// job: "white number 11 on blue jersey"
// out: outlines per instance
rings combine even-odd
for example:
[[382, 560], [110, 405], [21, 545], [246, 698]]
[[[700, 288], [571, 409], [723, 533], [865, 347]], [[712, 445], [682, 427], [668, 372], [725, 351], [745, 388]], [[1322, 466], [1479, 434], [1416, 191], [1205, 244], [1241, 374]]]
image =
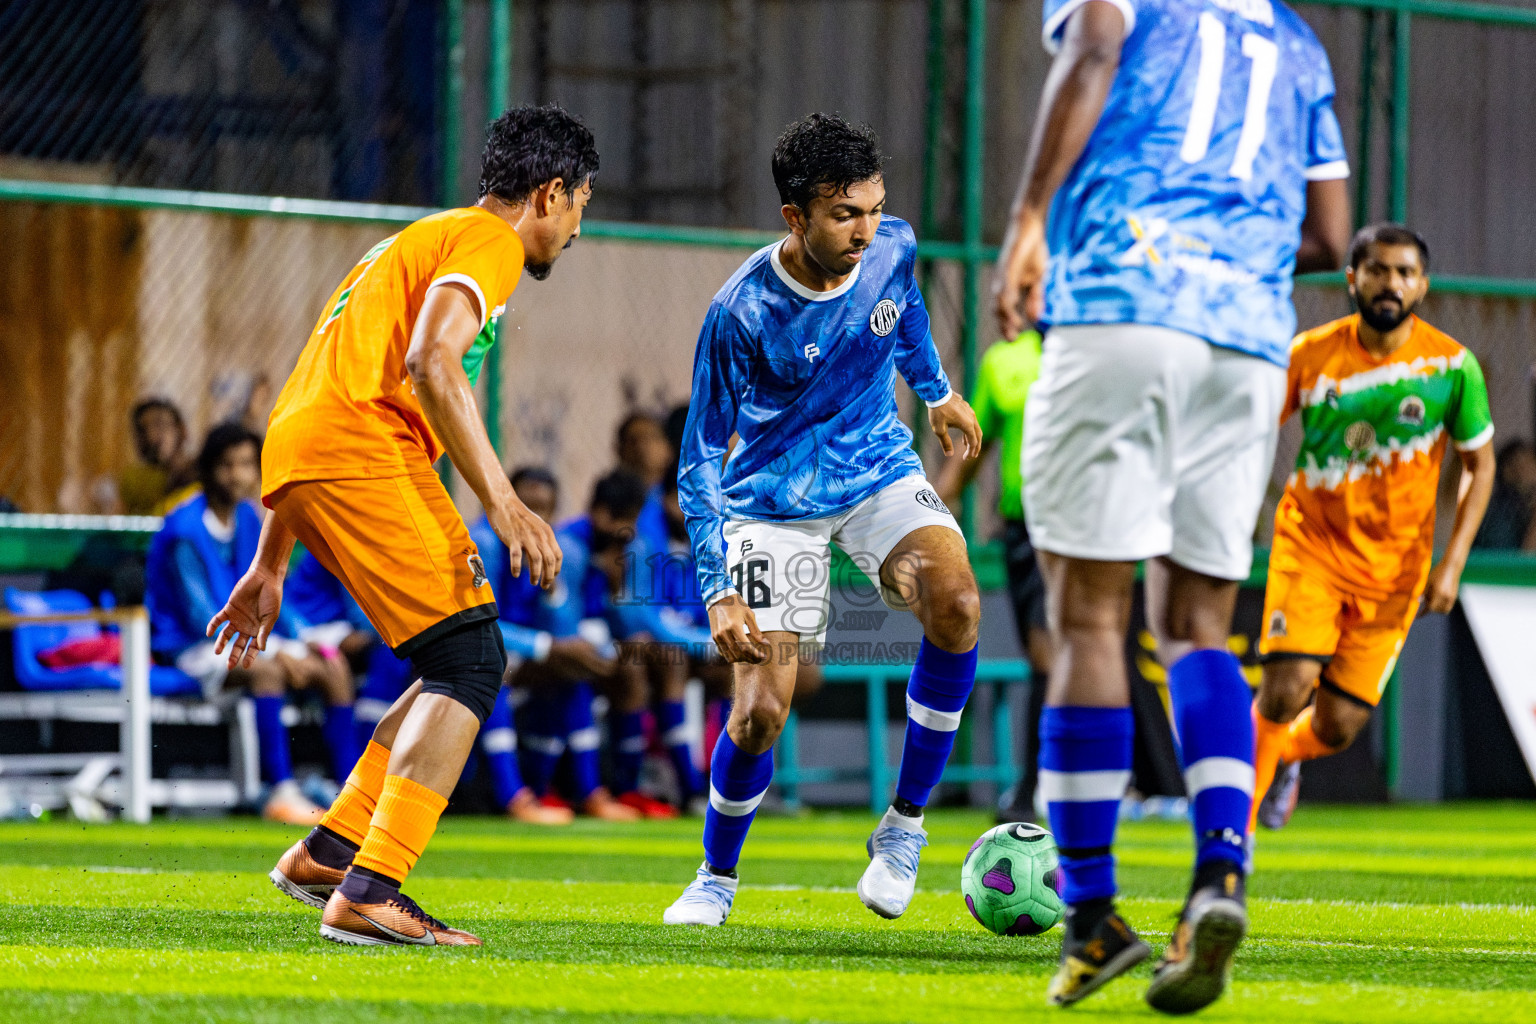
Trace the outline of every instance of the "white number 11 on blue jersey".
[[[1206, 156], [1213, 131], [1225, 64], [1226, 25], [1207, 11], [1199, 16], [1198, 30], [1201, 49], [1193, 102], [1180, 154], [1185, 163], [1196, 163]], [[1245, 180], [1252, 176], [1254, 162], [1266, 134], [1268, 98], [1276, 76], [1278, 49], [1274, 42], [1252, 32], [1241, 37], [1242, 53], [1252, 61], [1243, 123], [1236, 150], [1229, 172], [1232, 177]]]

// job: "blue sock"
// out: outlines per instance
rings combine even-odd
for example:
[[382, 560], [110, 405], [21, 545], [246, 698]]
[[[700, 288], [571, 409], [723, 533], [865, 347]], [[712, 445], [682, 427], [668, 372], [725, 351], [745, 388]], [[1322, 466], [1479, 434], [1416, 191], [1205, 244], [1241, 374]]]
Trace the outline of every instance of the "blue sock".
[[1201, 649], [1184, 656], [1168, 672], [1169, 689], [1188, 793], [1193, 805], [1193, 822], [1197, 847], [1196, 864], [1200, 868], [1215, 859], [1229, 860], [1241, 870], [1244, 860], [1244, 842], [1253, 795], [1255, 738], [1250, 707], [1253, 697], [1237, 658], [1227, 650]]
[[255, 708], [255, 722], [262, 775], [265, 782], [274, 785], [293, 778], [289, 737], [282, 721], [282, 713], [287, 699], [283, 696], [257, 696], [252, 698]]
[[694, 761], [690, 735], [685, 721], [686, 715], [684, 702], [678, 701], [665, 701], [660, 706], [658, 714], [658, 726], [677, 778], [682, 801], [686, 802], [703, 791], [703, 775]]
[[644, 711], [617, 713], [613, 718], [614, 726], [613, 744], [615, 767], [615, 789], [618, 794], [631, 793], [638, 789], [641, 768], [647, 744], [644, 728]]
[[566, 748], [565, 707], [566, 694], [538, 696], [530, 699], [522, 708], [521, 763], [526, 784], [541, 796], [548, 792], [558, 763]]
[[1041, 719], [1039, 789], [1047, 804], [1050, 826], [1059, 848], [1063, 900], [1070, 905], [1116, 894], [1115, 865], [1112, 849], [1120, 801], [1128, 784], [1132, 762], [1133, 716], [1129, 707], [1110, 708], [1067, 706], [1044, 708]]
[[361, 751], [357, 741], [354, 705], [349, 704], [338, 706], [327, 706], [322, 723], [322, 735], [331, 756], [333, 777], [339, 785], [344, 785], [358, 759]]
[[977, 648], [958, 655], [945, 651], [924, 638], [909, 680], [906, 702], [908, 717], [903, 751], [896, 790], [896, 796], [920, 808], [926, 806], [932, 790], [939, 782], [953, 747], [963, 708], [973, 688], [977, 662]]
[[491, 711], [481, 730], [479, 742], [488, 762], [494, 797], [498, 808], [505, 809], [514, 797], [524, 786], [517, 760], [517, 735], [514, 724], [510, 700], [510, 690], [504, 687], [499, 690]]
[[709, 802], [705, 815], [703, 838], [706, 863], [720, 871], [733, 871], [737, 865], [742, 847], [756, 810], [767, 790], [772, 777], [773, 763], [771, 750], [755, 755], [741, 751], [726, 732], [721, 732], [712, 757]]
[[593, 691], [586, 683], [578, 683], [571, 688], [566, 705], [566, 743], [571, 753], [573, 781], [577, 803], [584, 801], [600, 784], [600, 756], [601, 736], [592, 712]]

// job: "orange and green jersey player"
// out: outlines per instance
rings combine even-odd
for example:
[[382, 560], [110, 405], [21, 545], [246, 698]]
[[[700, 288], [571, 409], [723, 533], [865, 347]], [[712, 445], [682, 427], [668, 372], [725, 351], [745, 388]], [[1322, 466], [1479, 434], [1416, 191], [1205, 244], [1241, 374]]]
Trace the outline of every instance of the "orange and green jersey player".
[[482, 329], [463, 360], [472, 384], [495, 337], [496, 323], [525, 266], [522, 242], [508, 223], [481, 208], [449, 210], [418, 221], [370, 249], [331, 295], [273, 410], [263, 451], [263, 502], [351, 592], [384, 639], [403, 658], [432, 638], [466, 623], [497, 616], [493, 595], [469, 532], [431, 465], [443, 451], [425, 416], [405, 366], [415, 322], [432, 287], [458, 283], [474, 295]]
[[1283, 420], [1299, 413], [1304, 436], [1297, 462], [1277, 508], [1260, 651], [1262, 658], [1308, 656], [1325, 660], [1328, 684], [1366, 703], [1378, 704], [1401, 650], [1431, 568], [1438, 482], [1448, 442], [1467, 452], [1490, 443], [1493, 433], [1486, 384], [1474, 355], [1455, 340], [1416, 317], [1409, 340], [1385, 359], [1376, 359], [1360, 344], [1357, 314], [1302, 333], [1293, 343]]

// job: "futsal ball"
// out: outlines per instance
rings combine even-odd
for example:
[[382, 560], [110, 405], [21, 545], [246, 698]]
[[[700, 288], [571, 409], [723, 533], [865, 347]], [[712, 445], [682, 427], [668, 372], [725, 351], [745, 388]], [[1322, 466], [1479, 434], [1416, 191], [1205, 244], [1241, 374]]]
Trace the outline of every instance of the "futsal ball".
[[1064, 906], [1056, 890], [1058, 863], [1057, 846], [1050, 832], [1036, 825], [1016, 822], [999, 825], [987, 831], [972, 845], [961, 866], [961, 889], [968, 909], [982, 926], [999, 935], [1020, 936], [1037, 935], [1057, 925], [1064, 915]]

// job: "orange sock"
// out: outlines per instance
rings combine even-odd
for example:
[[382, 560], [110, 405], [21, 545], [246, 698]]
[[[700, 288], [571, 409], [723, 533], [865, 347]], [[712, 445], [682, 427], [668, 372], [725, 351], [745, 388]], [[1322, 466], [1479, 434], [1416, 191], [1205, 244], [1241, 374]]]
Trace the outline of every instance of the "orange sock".
[[390, 774], [385, 779], [382, 792], [365, 840], [352, 866], [368, 869], [397, 882], [403, 882], [416, 863], [435, 830], [439, 819], [447, 804], [447, 798], [407, 778]]
[[1259, 713], [1255, 705], [1252, 712], [1256, 738], [1254, 767], [1255, 779], [1248, 831], [1252, 833], [1256, 830], [1259, 805], [1270, 787], [1288, 740], [1291, 724], [1272, 722]]
[[1313, 707], [1308, 706], [1289, 726], [1285, 747], [1281, 753], [1281, 759], [1288, 762], [1309, 760], [1337, 753], [1338, 749], [1324, 744], [1313, 729]]
[[364, 842], [379, 797], [383, 789], [391, 750], [371, 740], [348, 777], [341, 793], [321, 820], [321, 825], [359, 846]]

